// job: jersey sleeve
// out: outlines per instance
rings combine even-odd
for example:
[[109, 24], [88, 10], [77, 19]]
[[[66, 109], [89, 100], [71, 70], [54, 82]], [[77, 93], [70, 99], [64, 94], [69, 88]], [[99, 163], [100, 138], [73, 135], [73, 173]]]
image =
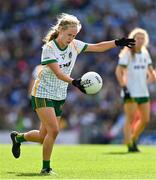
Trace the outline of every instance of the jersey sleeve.
[[124, 66], [127, 67], [129, 62], [129, 57], [130, 59], [129, 54], [130, 53], [127, 53], [123, 54], [123, 55], [119, 57], [118, 65]]
[[84, 51], [85, 51], [86, 47], [87, 49], [88, 44], [79, 40], [75, 40], [77, 39], [73, 40], [73, 44], [75, 49], [76, 49], [78, 55], [79, 54]]
[[47, 44], [43, 46], [41, 60], [41, 64], [44, 65], [51, 63], [57, 62], [57, 60], [54, 54], [52, 47], [51, 47]]

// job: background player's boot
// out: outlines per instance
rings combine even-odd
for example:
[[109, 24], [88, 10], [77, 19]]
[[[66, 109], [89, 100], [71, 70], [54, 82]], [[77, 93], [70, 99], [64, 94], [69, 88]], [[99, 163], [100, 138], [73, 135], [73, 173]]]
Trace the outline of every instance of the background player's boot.
[[130, 145], [128, 145], [128, 152], [140, 152], [140, 150], [139, 150], [135, 141], [132, 141], [134, 142]]
[[133, 141], [133, 145], [132, 143], [134, 152], [140, 152], [140, 150], [138, 149], [136, 141]]

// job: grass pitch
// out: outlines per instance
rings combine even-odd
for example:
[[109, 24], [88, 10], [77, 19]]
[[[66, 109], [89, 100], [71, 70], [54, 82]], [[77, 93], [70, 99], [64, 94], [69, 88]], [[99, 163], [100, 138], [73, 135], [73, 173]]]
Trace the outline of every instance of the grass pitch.
[[41, 169], [42, 163], [41, 159], [42, 157], [42, 145], [31, 145], [23, 144], [21, 148], [22, 151], [21, 156], [18, 160], [14, 158], [11, 153], [11, 145], [0, 145], [0, 179], [149, 179], [156, 179], [156, 146], [139, 146], [141, 153], [127, 153], [126, 147], [122, 145], [78, 145], [74, 146], [56, 145], [54, 146], [53, 155], [51, 162], [53, 168], [58, 175], [43, 176], [39, 175]]

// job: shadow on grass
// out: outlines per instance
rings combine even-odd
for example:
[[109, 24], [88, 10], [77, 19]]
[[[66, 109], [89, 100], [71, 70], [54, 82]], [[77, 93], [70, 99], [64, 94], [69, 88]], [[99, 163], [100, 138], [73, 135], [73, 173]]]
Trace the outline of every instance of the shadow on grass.
[[102, 154], [113, 155], [125, 155], [136, 154], [140, 154], [140, 151], [130, 152], [126, 151], [128, 152], [110, 152], [104, 153]]
[[22, 178], [20, 179], [24, 179], [22, 177], [25, 177], [23, 176], [28, 177], [36, 177], [34, 176], [43, 177], [52, 177], [52, 176], [56, 178], [58, 175], [59, 174], [57, 174], [43, 175], [39, 173], [32, 173], [26, 172], [28, 173], [14, 172], [6, 172], [9, 174], [13, 174], [18, 177], [20, 177]]
[[127, 152], [107, 152], [102, 154], [113, 155], [126, 155], [130, 153]]
[[20, 176], [22, 177], [23, 176], [44, 176], [38, 173], [18, 173], [15, 175]]
[[20, 173], [16, 172], [6, 172], [9, 174], [13, 174], [17, 176], [22, 176], [20, 177], [25, 176], [42, 176], [40, 177], [44, 176], [38, 173], [24, 173], [18, 172]]

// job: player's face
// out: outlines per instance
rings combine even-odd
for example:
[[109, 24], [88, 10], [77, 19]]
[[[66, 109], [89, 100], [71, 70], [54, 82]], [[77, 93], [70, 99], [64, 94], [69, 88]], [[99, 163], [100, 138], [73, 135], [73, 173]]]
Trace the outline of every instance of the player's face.
[[59, 34], [61, 40], [63, 45], [66, 46], [72, 42], [72, 41], [76, 36], [78, 32], [78, 31], [77, 27], [69, 27], [68, 29], [64, 30], [62, 30]]
[[145, 35], [142, 33], [137, 33], [135, 36], [136, 45], [134, 46], [138, 49], [142, 49], [140, 48], [144, 45], [145, 39]]

